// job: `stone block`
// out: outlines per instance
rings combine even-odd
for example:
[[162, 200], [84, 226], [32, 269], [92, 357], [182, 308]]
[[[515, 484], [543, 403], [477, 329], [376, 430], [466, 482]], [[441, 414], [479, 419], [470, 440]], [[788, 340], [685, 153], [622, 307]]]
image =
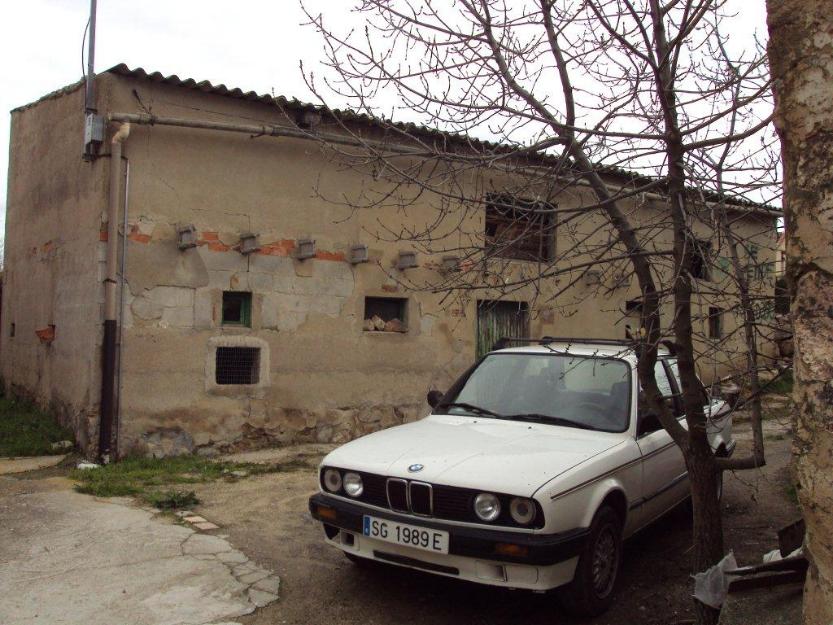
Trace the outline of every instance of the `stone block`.
[[251, 272], [249, 275], [249, 284], [252, 291], [259, 292], [271, 292], [273, 289], [273, 279], [272, 275], [264, 272]]
[[234, 274], [232, 271], [220, 270], [209, 271], [209, 281], [208, 286], [217, 290], [230, 290], [231, 279]]
[[173, 307], [164, 309], [161, 319], [161, 324], [171, 327], [180, 328], [192, 328], [194, 325], [194, 312], [193, 307]]
[[219, 553], [216, 557], [221, 561], [227, 564], [244, 563], [249, 561], [246, 555], [239, 551], [231, 551], [229, 552]]
[[240, 272], [236, 272], [232, 274], [229, 280], [229, 287], [231, 290], [242, 291], [251, 291], [252, 289], [250, 283], [250, 275], [247, 270]]
[[267, 570], [260, 569], [249, 573], [248, 573], [239, 577], [237, 580], [244, 584], [253, 584], [266, 578], [271, 574]]
[[275, 575], [270, 575], [270, 576], [259, 581], [253, 584], [253, 588], [259, 590], [273, 594], [278, 596], [280, 587], [280, 578]]
[[202, 531], [209, 531], [219, 529], [219, 526], [213, 523], [205, 521], [207, 522], [194, 523], [194, 527]]
[[249, 264], [248, 260], [245, 256], [234, 250], [222, 251], [213, 251], [205, 247], [200, 247], [198, 252], [205, 265], [209, 272], [220, 271], [236, 272], [247, 271]]
[[157, 303], [164, 307], [193, 307], [194, 303], [194, 289], [188, 287], [158, 286], [147, 291], [147, 296]]
[[278, 596], [274, 594], [254, 589], [250, 589], [248, 594], [250, 601], [258, 607], [263, 607], [277, 600]]
[[142, 296], [137, 297], [132, 301], [130, 309], [134, 317], [146, 321], [160, 319], [163, 313], [164, 307], [155, 301], [143, 294]]
[[188, 555], [209, 554], [218, 554], [229, 550], [229, 543], [222, 539], [211, 535], [199, 534], [194, 533], [183, 544], [182, 548], [184, 554]]
[[214, 292], [210, 289], [197, 289], [194, 297], [193, 326], [197, 329], [209, 329], [215, 327], [214, 314]]

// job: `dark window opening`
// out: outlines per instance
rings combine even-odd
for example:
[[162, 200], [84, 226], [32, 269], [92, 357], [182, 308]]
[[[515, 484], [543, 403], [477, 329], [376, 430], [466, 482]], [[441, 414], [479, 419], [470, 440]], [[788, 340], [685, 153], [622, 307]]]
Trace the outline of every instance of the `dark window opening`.
[[215, 382], [219, 385], [244, 385], [257, 384], [259, 380], [260, 358], [260, 348], [246, 347], [217, 347], [216, 354]]
[[222, 314], [222, 325], [238, 325], [247, 327], [251, 327], [251, 312], [252, 294], [248, 292], [223, 291]]
[[366, 297], [364, 308], [364, 331], [404, 332], [408, 329], [406, 316], [408, 299], [404, 298], [370, 297]]
[[10, 326], [9, 335], [10, 337], [14, 337], [15, 335], [16, 327], [15, 323], [11, 323]]
[[709, 307], [708, 320], [708, 326], [709, 338], [714, 339], [721, 339], [723, 334], [722, 319], [722, 309], [715, 307]]
[[555, 222], [552, 204], [538, 201], [517, 198], [504, 194], [487, 194], [486, 201], [485, 234], [487, 255], [518, 260], [545, 262], [552, 260], [554, 256], [554, 239]]
[[711, 280], [710, 273], [710, 258], [712, 250], [711, 242], [694, 239], [688, 240], [692, 245], [689, 268], [692, 278], [704, 280], [708, 281]]

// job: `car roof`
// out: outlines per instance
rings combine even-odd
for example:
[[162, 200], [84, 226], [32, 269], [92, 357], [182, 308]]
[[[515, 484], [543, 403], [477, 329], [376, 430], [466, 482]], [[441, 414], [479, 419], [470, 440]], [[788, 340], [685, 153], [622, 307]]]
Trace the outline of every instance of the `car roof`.
[[[579, 342], [559, 341], [548, 343], [544, 345], [538, 344], [526, 346], [516, 346], [492, 351], [491, 354], [502, 353], [551, 354], [555, 352], [580, 356], [591, 356], [611, 358], [619, 358], [635, 364], [636, 356], [634, 349], [628, 344], [595, 343], [583, 340]], [[661, 357], [669, 356], [670, 352], [667, 348], [660, 346], [657, 353]]]

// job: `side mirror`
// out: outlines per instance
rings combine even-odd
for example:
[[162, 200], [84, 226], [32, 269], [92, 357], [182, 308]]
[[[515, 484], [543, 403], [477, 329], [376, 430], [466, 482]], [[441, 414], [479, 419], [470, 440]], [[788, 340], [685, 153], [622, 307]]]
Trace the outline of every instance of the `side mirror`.
[[441, 400], [444, 395], [444, 393], [438, 390], [430, 390], [427, 394], [427, 403], [432, 407], [430, 408], [434, 408], [439, 404]]
[[637, 437], [656, 431], [662, 428], [661, 424], [657, 415], [652, 413], [642, 413], [638, 416], [637, 425]]

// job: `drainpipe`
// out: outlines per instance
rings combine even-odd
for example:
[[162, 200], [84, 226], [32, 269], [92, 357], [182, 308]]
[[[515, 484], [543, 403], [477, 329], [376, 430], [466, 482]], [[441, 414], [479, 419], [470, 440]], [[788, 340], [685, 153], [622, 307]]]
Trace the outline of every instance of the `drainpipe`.
[[115, 411], [115, 383], [117, 328], [117, 301], [116, 294], [118, 274], [118, 222], [121, 194], [122, 164], [122, 147], [130, 132], [130, 123], [123, 123], [111, 139], [110, 170], [110, 188], [108, 210], [108, 235], [106, 253], [106, 276], [104, 280], [105, 299], [104, 304], [104, 326], [102, 352], [102, 371], [98, 454], [100, 462], [104, 464], [110, 462], [113, 427]]

